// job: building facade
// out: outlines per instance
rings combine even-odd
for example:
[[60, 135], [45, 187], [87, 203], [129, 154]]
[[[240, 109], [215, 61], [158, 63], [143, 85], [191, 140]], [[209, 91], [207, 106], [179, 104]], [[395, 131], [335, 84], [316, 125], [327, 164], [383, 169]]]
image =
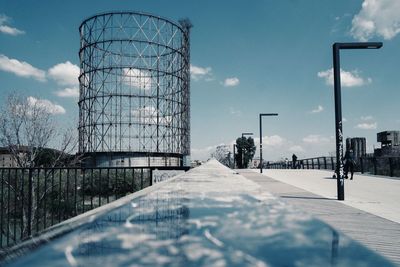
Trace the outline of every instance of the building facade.
[[400, 131], [385, 131], [377, 133], [377, 141], [381, 143], [381, 148], [378, 148], [374, 150], [374, 156], [377, 157], [396, 157], [400, 156]]

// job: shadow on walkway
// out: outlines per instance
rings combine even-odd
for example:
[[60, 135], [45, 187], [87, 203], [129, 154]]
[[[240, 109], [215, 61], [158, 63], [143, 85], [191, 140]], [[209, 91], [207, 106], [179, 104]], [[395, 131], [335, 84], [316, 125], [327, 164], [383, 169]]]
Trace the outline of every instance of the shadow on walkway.
[[307, 199], [324, 200], [336, 200], [335, 198], [331, 198], [317, 197], [300, 196], [288, 196], [282, 195], [279, 197], [283, 198], [298, 199]]

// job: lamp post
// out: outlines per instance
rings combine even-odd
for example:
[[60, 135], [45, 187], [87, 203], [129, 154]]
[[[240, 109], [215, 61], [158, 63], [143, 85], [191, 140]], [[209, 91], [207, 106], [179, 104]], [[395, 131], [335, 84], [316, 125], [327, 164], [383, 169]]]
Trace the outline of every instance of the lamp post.
[[233, 144], [233, 167], [235, 170], [236, 166], [235, 157], [236, 151], [235, 153], [236, 144]]
[[383, 44], [380, 42], [357, 42], [355, 43], [334, 43], [332, 47], [333, 51], [333, 63], [334, 85], [335, 116], [336, 142], [336, 165], [337, 187], [338, 200], [344, 200], [344, 177], [343, 154], [343, 143], [342, 120], [341, 93], [340, 66], [340, 49], [377, 49], [381, 48]]
[[[244, 136], [247, 135], [253, 135], [253, 133], [247, 132], [243, 133], [242, 134], [242, 140]], [[243, 148], [242, 149], [242, 167], [244, 165], [244, 161]]]
[[262, 117], [265, 116], [278, 116], [278, 114], [276, 113], [260, 113], [259, 116], [260, 140], [260, 173], [263, 173], [263, 166], [262, 149]]

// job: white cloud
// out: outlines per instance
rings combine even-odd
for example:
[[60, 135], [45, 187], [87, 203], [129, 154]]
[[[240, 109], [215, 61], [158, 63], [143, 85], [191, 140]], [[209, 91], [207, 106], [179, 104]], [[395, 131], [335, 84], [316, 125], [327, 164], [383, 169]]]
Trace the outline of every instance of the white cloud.
[[361, 123], [356, 125], [355, 128], [367, 130], [370, 130], [377, 129], [377, 123], [375, 122], [367, 123], [366, 121], [365, 123]]
[[298, 152], [296, 153], [303, 152], [304, 152], [304, 148], [303, 147], [298, 145], [293, 145], [295, 146], [291, 146], [289, 149], [289, 151], [294, 152]]
[[190, 68], [191, 78], [196, 81], [203, 79], [207, 80], [205, 81], [209, 81], [213, 80], [212, 75], [212, 68], [210, 67], [201, 67], [193, 65], [190, 65]]
[[366, 41], [375, 36], [383, 37], [385, 40], [389, 40], [395, 37], [400, 31], [400, 0], [364, 0], [360, 12], [354, 16], [352, 22], [351, 35], [356, 39], [362, 41]]
[[14, 36], [20, 35], [25, 33], [25, 32], [16, 28], [7, 26], [8, 25], [1, 25], [0, 28], [0, 32]]
[[231, 108], [230, 106], [229, 111], [231, 115], [240, 116], [242, 115], [242, 112], [239, 110], [237, 110], [232, 107]]
[[56, 92], [56, 95], [60, 97], [71, 97], [75, 98], [79, 97], [79, 88], [77, 87], [74, 87], [70, 88], [65, 88]]
[[[360, 77], [359, 73], [360, 72], [356, 70], [350, 71], [346, 71], [342, 69], [340, 71], [341, 82], [341, 86], [344, 87], [353, 87], [366, 85], [371, 83], [373, 79], [369, 78], [364, 78]], [[319, 78], [324, 78], [327, 85], [334, 85], [333, 69], [332, 68], [325, 71], [321, 71], [317, 74]]]
[[35, 106], [43, 109], [52, 114], [65, 114], [66, 112], [66, 110], [61, 106], [57, 104], [55, 104], [48, 100], [44, 99], [38, 99], [32, 96], [31, 96], [27, 98], [27, 102], [29, 106], [33, 107]]
[[276, 147], [277, 146], [281, 146], [284, 142], [284, 138], [278, 135], [271, 135], [273, 136], [269, 136], [263, 137], [263, 144], [267, 145], [268, 146], [272, 146]]
[[[282, 137], [278, 135], [274, 135], [270, 136], [263, 136], [262, 140], [263, 146], [277, 147], [281, 146], [286, 142], [285, 138]], [[259, 137], [253, 137], [255, 144], [259, 145]]]
[[320, 135], [314, 134], [310, 134], [302, 139], [303, 142], [305, 143], [312, 144], [316, 144], [329, 143], [330, 141], [330, 139], [326, 137]]
[[236, 77], [232, 77], [230, 78], [226, 78], [224, 81], [223, 85], [226, 87], [231, 87], [239, 85], [240, 82], [238, 78]]
[[318, 106], [316, 109], [311, 110], [311, 113], [319, 113], [323, 111], [324, 110], [323, 106], [319, 105]]
[[28, 63], [26, 62], [15, 59], [8, 58], [7, 56], [0, 54], [0, 70], [1, 70], [12, 73], [18, 76], [27, 78], [31, 77], [39, 81], [44, 81], [46, 80], [45, 71], [39, 69], [34, 67]]
[[75, 86], [79, 85], [79, 81], [78, 78], [80, 73], [80, 69], [77, 65], [73, 64], [69, 61], [64, 62], [66, 63], [60, 63], [52, 67], [48, 70], [48, 76], [55, 80], [59, 85], [71, 86]]
[[[293, 153], [297, 155], [299, 159], [322, 156], [327, 156], [329, 152], [335, 150], [335, 140], [333, 136], [326, 137], [321, 135], [310, 135], [304, 138], [307, 142], [299, 143], [298, 141], [290, 140], [278, 135], [263, 136], [263, 159], [266, 161], [272, 161], [281, 160], [285, 158], [290, 158]], [[215, 151], [216, 147], [222, 144], [210, 146], [202, 148], [192, 148], [191, 153], [191, 159], [197, 159], [204, 160], [210, 157], [211, 153]], [[259, 158], [259, 139], [258, 135], [253, 137], [256, 147], [255, 158]], [[225, 142], [230, 149], [228, 150], [232, 151], [232, 147], [236, 140], [232, 140], [232, 142]]]
[[158, 123], [161, 125], [170, 125], [172, 122], [172, 116], [168, 115], [162, 115], [155, 107], [151, 106], [145, 106], [142, 108], [135, 109], [131, 111], [131, 114], [133, 118], [137, 123], [152, 124], [157, 124], [157, 115], [158, 117]]
[[[201, 148], [191, 148], [191, 159], [194, 160], [206, 160], [210, 158], [212, 153], [215, 152], [216, 148], [221, 145], [225, 145], [224, 144], [220, 144], [218, 145], [214, 145]], [[228, 147], [234, 148], [232, 146], [232, 145]]]
[[25, 33], [25, 32], [16, 28], [5, 25], [5, 23], [10, 21], [9, 17], [5, 16], [4, 14], [0, 14], [0, 32], [6, 34], [14, 36], [20, 35]]
[[344, 116], [342, 119], [342, 122], [347, 122], [347, 120]]
[[141, 89], [149, 89], [152, 87], [152, 83], [151, 74], [149, 71], [133, 68], [125, 68], [122, 70], [123, 74], [123, 80], [124, 84], [128, 85], [134, 88]]
[[362, 116], [361, 119], [363, 121], [369, 121], [374, 119], [373, 116], [369, 115], [367, 116]]

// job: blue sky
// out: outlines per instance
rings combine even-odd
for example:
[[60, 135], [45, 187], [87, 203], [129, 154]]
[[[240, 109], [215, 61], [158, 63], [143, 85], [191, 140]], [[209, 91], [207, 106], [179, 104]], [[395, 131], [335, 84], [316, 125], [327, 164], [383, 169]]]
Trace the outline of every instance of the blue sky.
[[0, 98], [2, 103], [7, 94], [14, 90], [43, 102], [55, 113], [55, 119], [63, 128], [77, 123], [78, 110], [76, 94], [79, 39], [78, 27], [83, 19], [96, 13], [113, 10], [131, 10], [148, 12], [175, 20], [188, 17], [194, 25], [191, 36], [191, 59], [192, 69], [191, 92], [191, 123], [192, 159], [206, 159], [218, 144], [231, 144], [243, 132], [254, 132], [258, 139], [258, 114], [262, 112], [278, 112], [278, 118], [264, 118], [264, 156], [268, 161], [290, 156], [293, 152], [303, 157], [328, 155], [334, 151], [334, 116], [333, 87], [330, 82], [332, 63], [332, 43], [352, 41], [383, 41], [384, 47], [379, 50], [354, 50], [341, 52], [343, 115], [346, 120], [343, 127], [345, 137], [352, 136], [367, 137], [369, 152], [376, 145], [376, 132], [400, 129], [399, 85], [400, 41], [400, 2], [396, 0], [373, 1], [369, 0], [321, 0], [249, 1], [151, 1], [25, 1], [1, 0], [0, 5]]

